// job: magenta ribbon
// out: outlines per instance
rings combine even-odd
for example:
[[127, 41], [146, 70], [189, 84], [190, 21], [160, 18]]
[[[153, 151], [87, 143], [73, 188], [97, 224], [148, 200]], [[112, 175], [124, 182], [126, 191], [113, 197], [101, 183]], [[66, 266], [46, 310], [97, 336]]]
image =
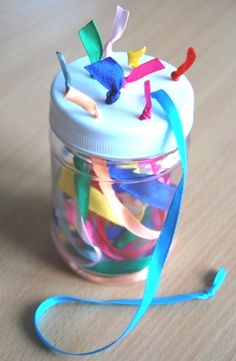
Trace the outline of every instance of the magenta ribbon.
[[128, 83], [136, 81], [154, 72], [159, 71], [165, 68], [165, 67], [160, 60], [161, 59], [155, 58], [144, 63], [133, 69], [129, 75], [124, 78], [123, 88], [124, 87], [128, 84], [126, 83]]
[[142, 113], [139, 117], [140, 121], [141, 120], [151, 119], [152, 115], [152, 108], [151, 91], [150, 80], [148, 80], [144, 82], [144, 92], [146, 103], [145, 107]]

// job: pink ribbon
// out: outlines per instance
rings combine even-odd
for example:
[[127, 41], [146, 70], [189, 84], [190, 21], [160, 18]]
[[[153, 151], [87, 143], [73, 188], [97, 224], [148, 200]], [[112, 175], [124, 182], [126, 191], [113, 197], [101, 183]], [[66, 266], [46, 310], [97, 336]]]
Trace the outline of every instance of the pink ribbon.
[[118, 5], [117, 8], [115, 17], [113, 22], [111, 34], [109, 39], [106, 43], [104, 47], [104, 58], [106, 58], [110, 56], [112, 56], [112, 44], [119, 39], [122, 35], [126, 27], [129, 15], [129, 12]]
[[142, 113], [139, 117], [140, 120], [151, 119], [152, 115], [152, 108], [151, 93], [150, 80], [148, 80], [144, 82], [144, 91], [146, 103], [145, 107]]
[[159, 71], [165, 68], [165, 67], [160, 60], [161, 59], [155, 58], [154, 58], [140, 65], [132, 70], [130, 74], [126, 77], [125, 76], [123, 86], [124, 88], [127, 84], [128, 83], [136, 81], [154, 72]]

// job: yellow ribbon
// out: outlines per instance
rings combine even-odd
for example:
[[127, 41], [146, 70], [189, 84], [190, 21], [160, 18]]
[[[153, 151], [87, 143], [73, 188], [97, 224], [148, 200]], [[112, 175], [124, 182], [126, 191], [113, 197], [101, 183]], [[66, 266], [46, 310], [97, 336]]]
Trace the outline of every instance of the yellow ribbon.
[[145, 45], [142, 49], [134, 51], [127, 51], [128, 59], [128, 65], [134, 68], [138, 66], [142, 57], [146, 52], [146, 47]]
[[[100, 191], [95, 188], [91, 186], [90, 189], [89, 205], [89, 209], [93, 212], [107, 220], [117, 225], [124, 226], [123, 221], [119, 220], [113, 212], [107, 199]], [[59, 188], [62, 192], [67, 194], [71, 198], [75, 198], [76, 196], [75, 188], [74, 183], [74, 176], [73, 171], [67, 168], [63, 168], [63, 169], [58, 180], [58, 184], [57, 184]], [[135, 216], [139, 221], [143, 218], [146, 206], [140, 203], [138, 205], [136, 201], [137, 211], [137, 215]]]

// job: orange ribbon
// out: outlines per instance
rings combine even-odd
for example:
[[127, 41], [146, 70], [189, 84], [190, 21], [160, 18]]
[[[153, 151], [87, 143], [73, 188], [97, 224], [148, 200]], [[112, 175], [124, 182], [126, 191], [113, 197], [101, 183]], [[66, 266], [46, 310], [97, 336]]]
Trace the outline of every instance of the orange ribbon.
[[98, 119], [101, 117], [101, 113], [98, 108], [96, 102], [88, 96], [87, 95], [71, 86], [70, 86], [68, 90], [65, 94], [65, 98], [75, 103], [80, 106], [91, 114], [96, 118]]

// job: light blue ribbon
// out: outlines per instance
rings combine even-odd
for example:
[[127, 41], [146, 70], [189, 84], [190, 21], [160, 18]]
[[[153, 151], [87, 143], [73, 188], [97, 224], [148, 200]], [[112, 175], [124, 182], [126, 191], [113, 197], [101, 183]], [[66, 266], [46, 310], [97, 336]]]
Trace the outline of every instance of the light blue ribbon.
[[[175, 106], [168, 94], [163, 89], [152, 93], [152, 97], [158, 101], [165, 113], [170, 126], [175, 134], [177, 145], [179, 149], [180, 158], [182, 162], [183, 175], [176, 189], [159, 238], [154, 250], [148, 269], [148, 274], [144, 293], [142, 299], [124, 299], [117, 300], [101, 301], [69, 296], [54, 296], [43, 301], [36, 310], [34, 320], [36, 331], [39, 337], [46, 346], [53, 351], [70, 356], [88, 356], [105, 350], [115, 344], [126, 336], [138, 323], [144, 315], [149, 307], [188, 301], [196, 299], [205, 300], [215, 295], [226, 277], [226, 269], [220, 268], [217, 273], [211, 287], [204, 291], [189, 294], [154, 298], [160, 283], [161, 275], [172, 241], [176, 228], [179, 216], [187, 172], [187, 154], [184, 135], [181, 121]], [[40, 327], [40, 320], [45, 313], [54, 306], [63, 304], [69, 302], [77, 302], [98, 305], [116, 305], [137, 306], [138, 308], [129, 324], [117, 339], [103, 347], [91, 351], [80, 353], [75, 353], [63, 350], [51, 343], [42, 333]]]

